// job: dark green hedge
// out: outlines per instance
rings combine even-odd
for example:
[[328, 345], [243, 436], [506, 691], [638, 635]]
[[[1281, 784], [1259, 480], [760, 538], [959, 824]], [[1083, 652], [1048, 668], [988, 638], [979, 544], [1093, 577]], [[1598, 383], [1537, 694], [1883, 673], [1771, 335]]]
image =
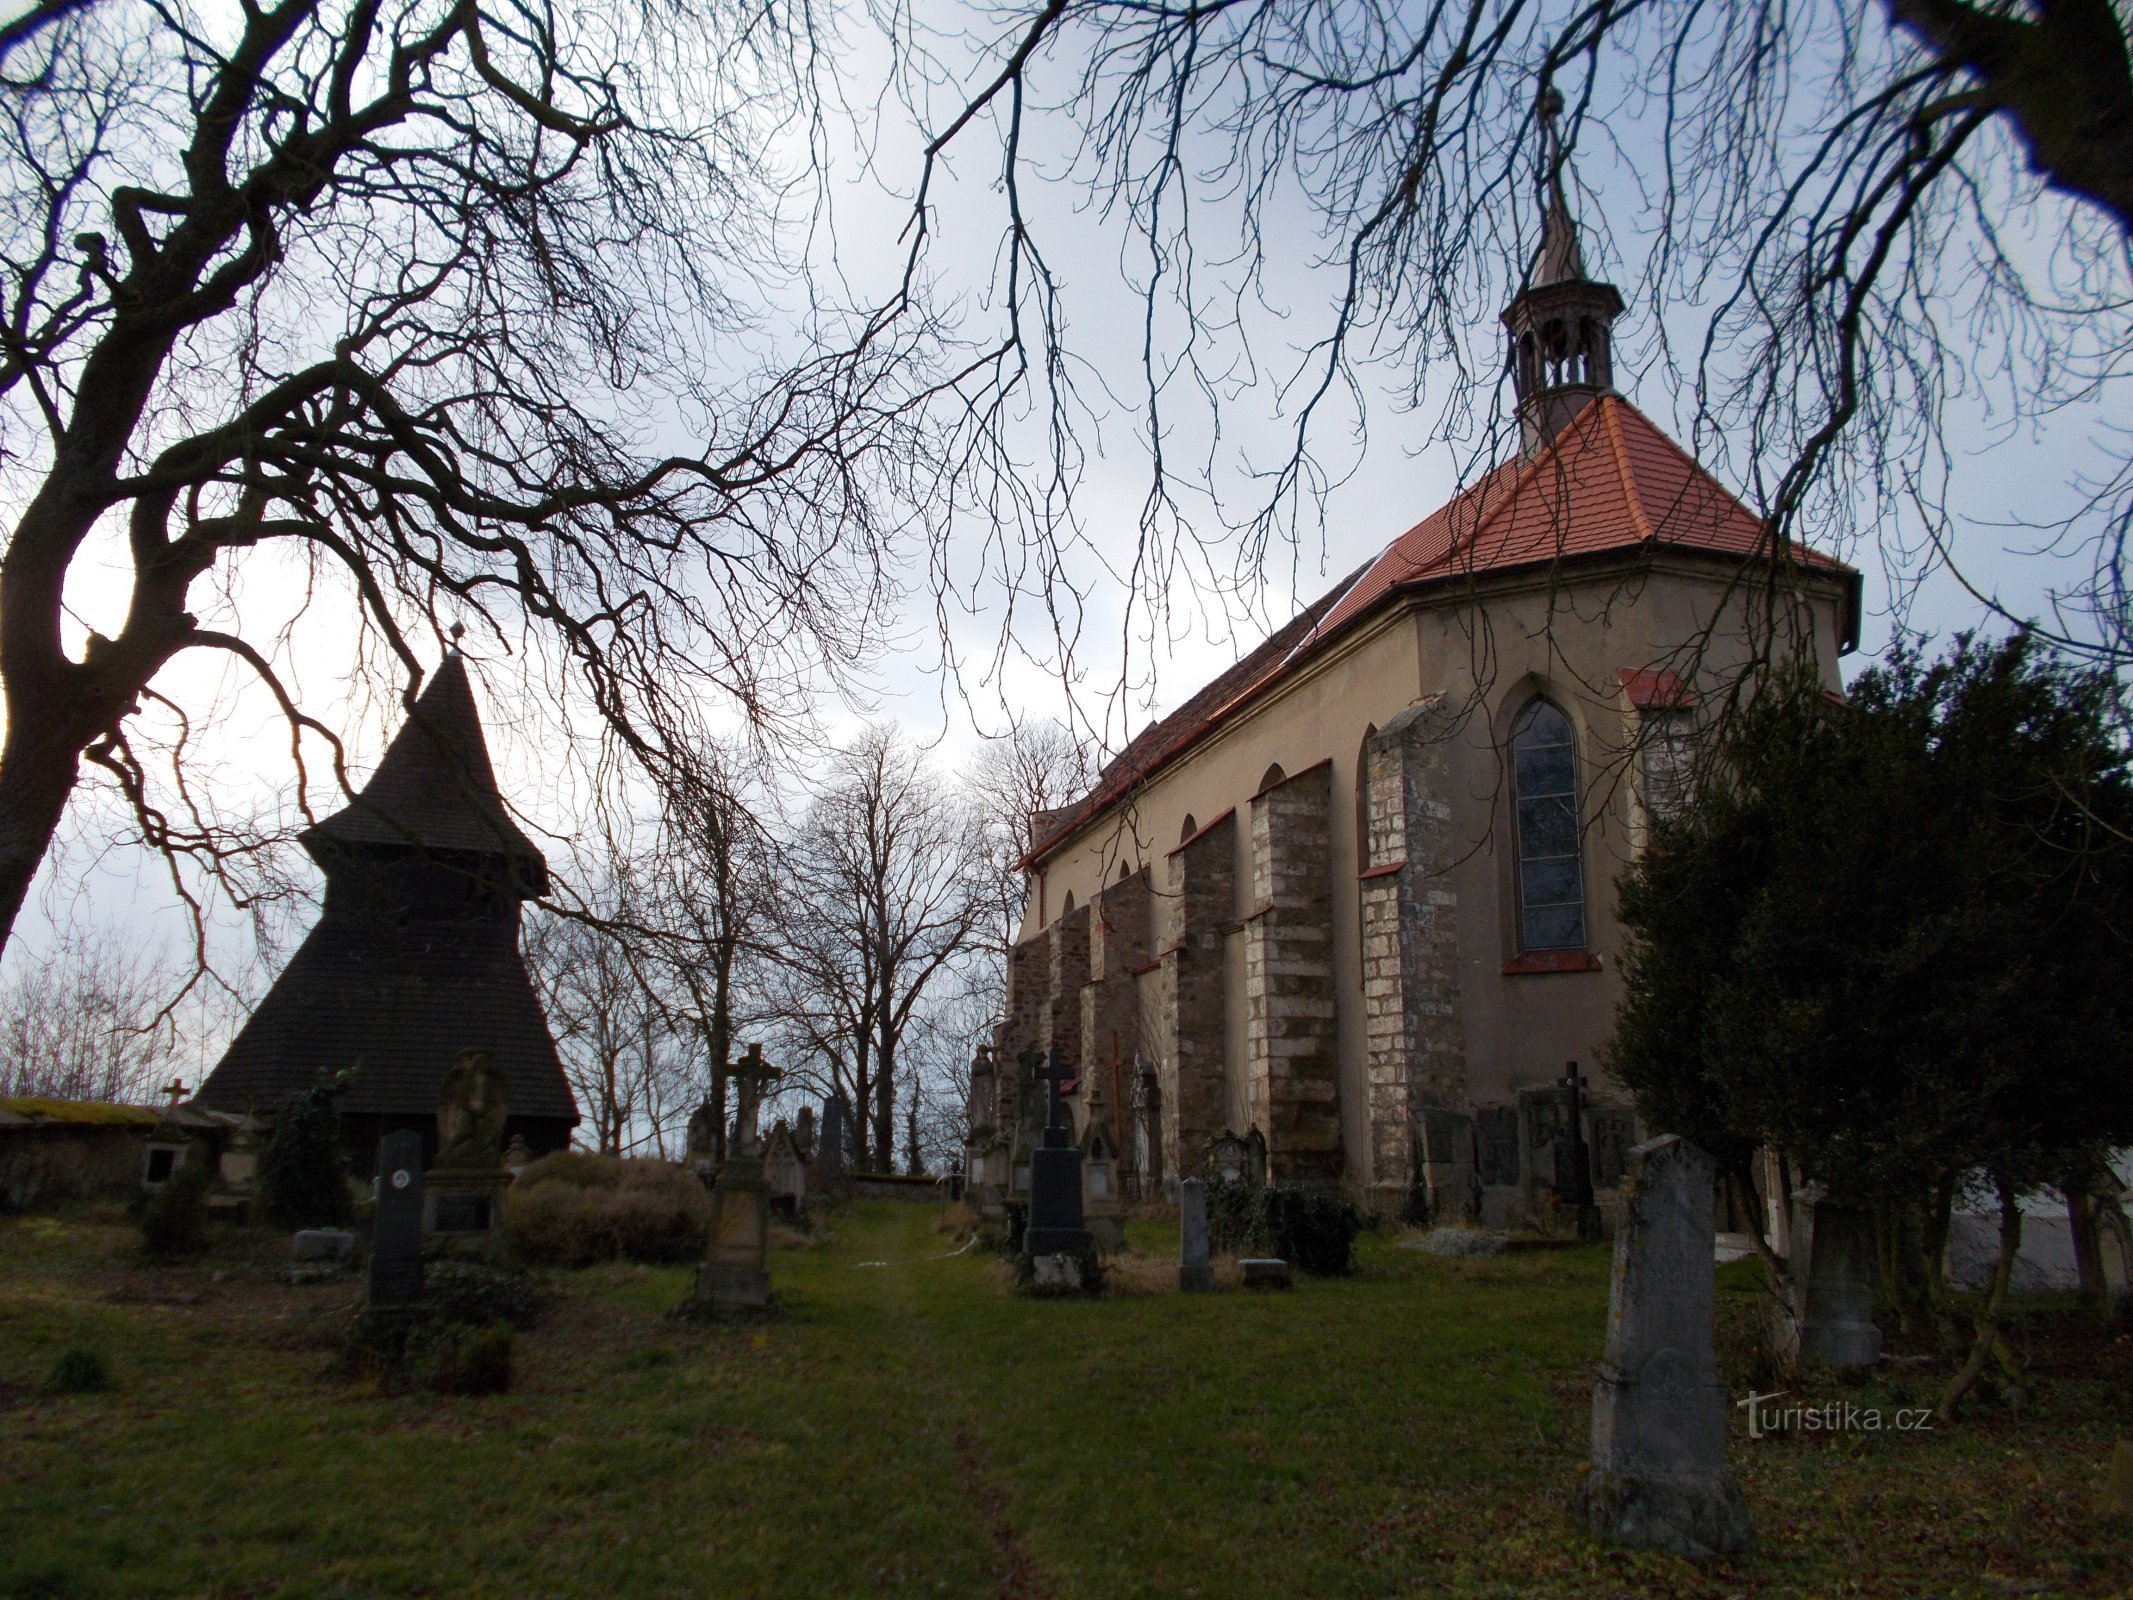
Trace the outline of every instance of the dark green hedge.
[[1262, 1185], [1212, 1178], [1205, 1183], [1211, 1246], [1217, 1252], [1280, 1257], [1301, 1271], [1318, 1276], [1342, 1275], [1353, 1269], [1353, 1241], [1368, 1223], [1360, 1209], [1339, 1195], [1285, 1184]]

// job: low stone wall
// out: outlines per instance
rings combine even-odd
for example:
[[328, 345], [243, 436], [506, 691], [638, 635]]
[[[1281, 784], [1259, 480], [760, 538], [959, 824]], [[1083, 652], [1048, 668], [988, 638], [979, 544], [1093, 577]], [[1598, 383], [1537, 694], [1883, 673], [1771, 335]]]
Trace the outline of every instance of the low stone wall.
[[946, 1181], [932, 1177], [863, 1173], [850, 1173], [845, 1180], [853, 1197], [865, 1199], [883, 1199], [921, 1203], [945, 1201], [949, 1195]]
[[46, 1208], [77, 1200], [128, 1198], [138, 1190], [142, 1176], [145, 1129], [128, 1126], [44, 1126], [8, 1128], [0, 1137], [0, 1212]]

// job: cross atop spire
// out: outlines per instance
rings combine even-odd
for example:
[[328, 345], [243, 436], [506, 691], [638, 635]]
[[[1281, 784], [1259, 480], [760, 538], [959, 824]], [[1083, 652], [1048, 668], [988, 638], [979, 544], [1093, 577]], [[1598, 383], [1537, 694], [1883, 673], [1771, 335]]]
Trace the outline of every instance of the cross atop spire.
[[1546, 446], [1593, 396], [1612, 391], [1611, 326], [1625, 306], [1615, 287], [1588, 279], [1578, 232], [1568, 204], [1565, 179], [1567, 159], [1558, 127], [1564, 100], [1552, 84], [1544, 84], [1535, 105], [1540, 128], [1539, 198], [1542, 216], [1541, 238], [1524, 286], [1503, 313], [1521, 428], [1522, 453], [1530, 456]]

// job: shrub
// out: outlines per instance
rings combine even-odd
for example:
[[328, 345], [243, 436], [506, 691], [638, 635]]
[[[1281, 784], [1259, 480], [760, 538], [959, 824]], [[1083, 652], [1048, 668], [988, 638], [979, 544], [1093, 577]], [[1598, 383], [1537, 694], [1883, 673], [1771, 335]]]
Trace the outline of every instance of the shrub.
[[1205, 1184], [1211, 1247], [1230, 1253], [1279, 1256], [1301, 1271], [1319, 1276], [1341, 1275], [1353, 1269], [1353, 1241], [1367, 1224], [1359, 1209], [1340, 1196], [1283, 1184], [1263, 1185], [1213, 1178]]
[[483, 1326], [454, 1321], [437, 1321], [424, 1324], [408, 1341], [407, 1356], [419, 1384], [440, 1394], [479, 1395], [507, 1392], [511, 1385], [514, 1342], [513, 1329], [500, 1322]]
[[105, 1363], [99, 1352], [87, 1345], [73, 1345], [63, 1352], [48, 1375], [45, 1385], [46, 1392], [57, 1394], [78, 1394], [102, 1392], [109, 1387], [109, 1374]]
[[526, 1166], [507, 1192], [504, 1209], [505, 1227], [522, 1258], [536, 1264], [576, 1268], [618, 1258], [657, 1264], [689, 1260], [703, 1255], [708, 1237], [710, 1199], [698, 1177], [672, 1162], [562, 1152], [542, 1157]]
[[346, 1075], [321, 1073], [311, 1086], [286, 1100], [274, 1122], [272, 1135], [260, 1158], [257, 1180], [258, 1211], [263, 1221], [282, 1229], [346, 1226], [352, 1216], [346, 1152], [341, 1140], [335, 1101], [345, 1084]]
[[197, 1151], [178, 1165], [169, 1178], [147, 1199], [139, 1219], [144, 1248], [153, 1256], [172, 1257], [199, 1252], [207, 1243], [207, 1201], [213, 1178], [206, 1152]]
[[444, 1260], [426, 1264], [424, 1283], [426, 1313], [437, 1320], [483, 1326], [500, 1323], [523, 1329], [535, 1326], [548, 1309], [552, 1298], [537, 1278], [525, 1271], [476, 1262]]

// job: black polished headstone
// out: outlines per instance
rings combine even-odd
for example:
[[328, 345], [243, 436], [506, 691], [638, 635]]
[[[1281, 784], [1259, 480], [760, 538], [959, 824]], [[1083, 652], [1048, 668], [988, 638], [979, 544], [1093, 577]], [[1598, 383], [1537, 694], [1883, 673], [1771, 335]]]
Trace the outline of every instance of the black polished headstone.
[[1027, 1255], [1077, 1254], [1089, 1248], [1092, 1239], [1085, 1225], [1081, 1175], [1082, 1156], [1064, 1122], [1060, 1096], [1062, 1085], [1075, 1075], [1060, 1062], [1060, 1053], [1054, 1050], [1047, 1069], [1033, 1071], [1032, 1076], [1049, 1088], [1049, 1117], [1041, 1146], [1031, 1152], [1029, 1220], [1022, 1251]]
[[387, 1134], [381, 1142], [367, 1297], [372, 1308], [418, 1304], [423, 1296], [422, 1221], [422, 1136], [418, 1131], [402, 1130]]

